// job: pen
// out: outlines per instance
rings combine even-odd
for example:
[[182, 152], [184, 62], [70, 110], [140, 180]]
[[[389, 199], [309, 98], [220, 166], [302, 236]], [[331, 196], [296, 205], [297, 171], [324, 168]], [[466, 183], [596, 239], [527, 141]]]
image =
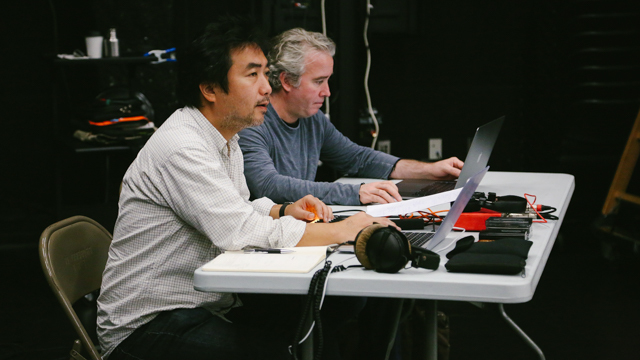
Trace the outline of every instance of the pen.
[[293, 250], [285, 249], [247, 249], [243, 251], [246, 253], [260, 253], [275, 254], [279, 254], [290, 253], [294, 252]]

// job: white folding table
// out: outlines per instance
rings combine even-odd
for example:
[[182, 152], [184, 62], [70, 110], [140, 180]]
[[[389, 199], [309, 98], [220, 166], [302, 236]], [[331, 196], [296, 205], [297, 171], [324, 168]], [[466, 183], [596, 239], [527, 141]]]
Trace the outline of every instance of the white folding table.
[[[331, 274], [328, 281], [327, 295], [405, 298], [432, 300], [427, 302], [429, 313], [428, 333], [424, 336], [428, 343], [432, 359], [436, 358], [436, 332], [437, 300], [446, 300], [491, 303], [498, 304], [502, 316], [534, 349], [544, 359], [543, 353], [537, 346], [504, 312], [502, 304], [527, 302], [532, 298], [556, 238], [574, 190], [574, 177], [568, 174], [544, 173], [490, 172], [486, 174], [477, 191], [494, 192], [499, 196], [532, 194], [537, 197], [536, 203], [555, 207], [558, 220], [550, 220], [546, 223], [533, 223], [530, 238], [532, 242], [524, 273], [519, 275], [498, 275], [451, 273], [445, 269], [446, 253], [441, 254], [441, 265], [436, 271], [414, 268], [406, 268], [394, 274], [386, 274], [360, 268], [354, 268]], [[199, 291], [216, 292], [296, 294], [306, 294], [314, 271], [304, 274], [282, 273], [204, 272], [199, 267], [194, 274], [194, 288]], [[334, 264], [359, 264], [353, 255], [333, 253], [329, 258]], [[461, 236], [454, 232], [449, 236]], [[316, 270], [322, 268], [321, 263]]]

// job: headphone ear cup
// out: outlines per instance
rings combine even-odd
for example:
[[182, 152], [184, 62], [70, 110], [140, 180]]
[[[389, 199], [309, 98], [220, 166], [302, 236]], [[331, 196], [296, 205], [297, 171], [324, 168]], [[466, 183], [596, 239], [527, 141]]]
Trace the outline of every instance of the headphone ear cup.
[[375, 223], [362, 229], [357, 235], [355, 241], [354, 247], [354, 251], [358, 260], [366, 269], [374, 269], [366, 253], [367, 244], [372, 235], [375, 231], [382, 228], [385, 226]]
[[376, 224], [363, 229], [356, 239], [355, 251], [358, 259], [365, 268], [369, 269], [373, 269], [378, 272], [389, 273], [395, 273], [404, 267], [409, 260], [411, 253], [409, 242], [404, 235], [393, 227], [386, 227]]
[[395, 273], [405, 267], [410, 257], [410, 250], [409, 243], [404, 234], [392, 227], [386, 227], [373, 234], [368, 244], [366, 251], [370, 261], [374, 265], [375, 271], [385, 273]]

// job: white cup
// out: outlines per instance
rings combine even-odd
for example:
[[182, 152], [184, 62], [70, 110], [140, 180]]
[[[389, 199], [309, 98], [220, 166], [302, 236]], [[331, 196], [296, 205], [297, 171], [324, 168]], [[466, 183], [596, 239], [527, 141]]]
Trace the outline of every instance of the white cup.
[[103, 40], [103, 36], [88, 36], [84, 39], [86, 40], [87, 54], [89, 58], [102, 58]]

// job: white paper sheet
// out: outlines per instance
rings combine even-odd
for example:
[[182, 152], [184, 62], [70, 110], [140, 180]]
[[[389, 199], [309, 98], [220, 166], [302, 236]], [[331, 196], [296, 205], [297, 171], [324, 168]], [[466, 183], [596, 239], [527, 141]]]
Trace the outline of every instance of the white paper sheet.
[[366, 213], [374, 217], [401, 215], [423, 210], [441, 204], [455, 201], [462, 189], [460, 188], [432, 195], [406, 200], [400, 202], [376, 205], [371, 205], [366, 207]]

